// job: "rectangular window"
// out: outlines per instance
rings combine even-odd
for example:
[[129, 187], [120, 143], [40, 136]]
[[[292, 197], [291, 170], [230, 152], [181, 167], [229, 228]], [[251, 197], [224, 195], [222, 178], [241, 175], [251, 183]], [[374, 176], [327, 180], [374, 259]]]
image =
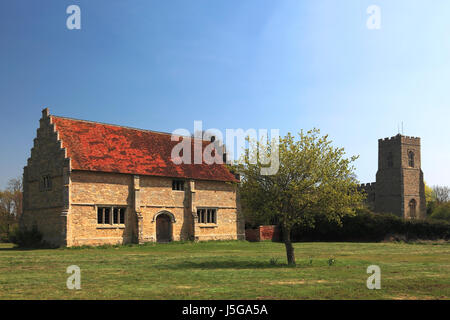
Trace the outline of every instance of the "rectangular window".
[[47, 176], [43, 176], [41, 182], [41, 191], [46, 191], [51, 190], [52, 186], [52, 181], [50, 176], [46, 175]]
[[110, 224], [110, 208], [104, 208], [104, 224]]
[[172, 190], [174, 190], [183, 191], [184, 189], [184, 181], [180, 180], [173, 180], [172, 183]]
[[103, 208], [99, 208], [101, 207], [97, 208], [97, 220], [98, 224], [102, 224], [103, 222]]
[[414, 154], [411, 150], [408, 154], [408, 161], [409, 167], [414, 167]]
[[97, 210], [97, 222], [98, 224], [109, 225], [114, 225], [125, 224], [125, 212], [126, 208], [122, 207], [98, 207]]
[[211, 222], [215, 224], [217, 223], [216, 219], [217, 215], [216, 210], [214, 209], [211, 217], [212, 221]]
[[118, 224], [119, 222], [119, 208], [114, 208], [113, 211], [113, 224]]
[[125, 208], [120, 208], [119, 211], [119, 219], [120, 217], [119, 222], [121, 224], [125, 224]]
[[197, 210], [197, 215], [198, 217], [197, 222], [203, 224], [209, 223], [212, 224], [216, 224], [217, 222], [217, 209], [209, 209], [203, 208]]

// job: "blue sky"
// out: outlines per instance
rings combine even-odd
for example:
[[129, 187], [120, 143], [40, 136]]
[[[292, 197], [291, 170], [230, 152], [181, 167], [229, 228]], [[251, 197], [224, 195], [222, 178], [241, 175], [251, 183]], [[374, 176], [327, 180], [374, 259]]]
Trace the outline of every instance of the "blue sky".
[[[329, 134], [336, 145], [344, 147], [349, 155], [360, 154], [356, 172], [361, 182], [374, 182], [377, 168], [377, 139], [398, 134], [398, 124], [403, 121], [405, 135], [422, 137], [422, 166], [427, 184], [450, 185], [450, 132], [448, 128], [450, 115], [450, 2], [445, 0], [370, 1], [356, 0], [303, 1], [297, 0], [194, 0], [190, 1], [128, 0], [49, 0], [45, 1], [1, 0], [0, 5], [0, 151], [0, 187], [4, 187], [8, 179], [21, 175], [32, 146], [42, 109], [49, 106], [51, 114], [169, 132], [181, 127], [193, 131], [193, 120], [202, 120], [204, 127], [221, 129], [278, 128], [282, 134], [316, 127]], [[81, 30], [68, 30], [66, 8], [73, 3], [81, 7]], [[368, 30], [366, 8], [373, 3], [381, 8], [381, 30]]]

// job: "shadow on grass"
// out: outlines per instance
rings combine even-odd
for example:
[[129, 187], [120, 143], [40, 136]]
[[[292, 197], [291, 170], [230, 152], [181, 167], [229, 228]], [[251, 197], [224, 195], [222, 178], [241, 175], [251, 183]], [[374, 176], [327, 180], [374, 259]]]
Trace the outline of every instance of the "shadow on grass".
[[38, 248], [27, 248], [13, 247], [9, 247], [7, 248], [0, 248], [0, 252], [3, 251], [24, 251], [39, 250]]
[[269, 262], [257, 261], [234, 261], [232, 260], [222, 261], [217, 261], [196, 262], [188, 261], [176, 264], [172, 264], [163, 266], [160, 268], [169, 269], [265, 269], [282, 268], [286, 268], [291, 267], [286, 264], [280, 263], [274, 264]]
[[0, 247], [0, 252], [3, 251], [28, 251], [45, 250], [54, 249], [58, 249], [58, 247], [49, 246], [35, 247], [22, 247], [15, 245], [16, 246], [8, 247]]

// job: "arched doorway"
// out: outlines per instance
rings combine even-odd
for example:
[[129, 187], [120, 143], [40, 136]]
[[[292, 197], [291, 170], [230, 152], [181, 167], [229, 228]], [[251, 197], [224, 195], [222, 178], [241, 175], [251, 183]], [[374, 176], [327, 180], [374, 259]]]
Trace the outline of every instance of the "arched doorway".
[[409, 215], [411, 219], [414, 219], [416, 216], [416, 201], [417, 200], [413, 199], [409, 202]]
[[168, 214], [162, 213], [163, 214], [159, 214], [156, 218], [156, 238], [157, 242], [170, 242], [172, 239], [172, 223], [171, 218]]

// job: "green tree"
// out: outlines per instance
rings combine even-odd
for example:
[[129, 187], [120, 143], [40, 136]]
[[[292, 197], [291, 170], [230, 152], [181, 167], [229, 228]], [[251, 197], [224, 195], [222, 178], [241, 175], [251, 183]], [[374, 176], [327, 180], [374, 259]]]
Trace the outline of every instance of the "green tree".
[[428, 216], [432, 214], [432, 213], [436, 207], [437, 203], [436, 204], [436, 199], [435, 194], [432, 187], [428, 186], [426, 182], [424, 184], [426, 185], [424, 186], [425, 192], [425, 197], [426, 201], [427, 213]]
[[424, 186], [425, 192], [425, 194], [426, 202], [430, 202], [433, 201], [434, 197], [433, 190], [433, 188], [427, 185], [425, 181], [424, 183], [425, 187]]
[[[285, 245], [288, 264], [295, 265], [295, 257], [291, 239], [291, 230], [296, 224], [303, 223], [314, 225], [314, 215], [320, 212], [326, 215], [329, 220], [341, 223], [342, 216], [354, 214], [356, 208], [361, 207], [364, 195], [358, 191], [358, 185], [352, 164], [357, 159], [356, 155], [347, 159], [343, 148], [334, 148], [327, 135], [321, 136], [319, 129], [314, 129], [305, 133], [301, 131], [297, 139], [289, 133], [284, 137], [280, 137], [278, 149], [274, 141], [270, 143], [258, 142], [250, 142], [243, 156], [235, 168], [241, 175], [240, 191], [242, 207], [245, 215], [251, 212], [267, 219], [275, 218], [281, 226]], [[269, 159], [274, 159], [274, 155], [278, 153], [279, 169], [276, 173], [269, 175], [261, 174], [261, 169], [265, 167], [252, 151], [255, 147], [259, 147], [261, 152]]]
[[12, 227], [17, 224], [19, 217], [22, 212], [22, 182], [21, 178], [9, 180], [7, 188], [4, 191], [0, 190], [0, 233], [4, 234], [6, 239], [8, 237]]
[[443, 220], [450, 222], [450, 202], [448, 202], [438, 205], [431, 215], [431, 217], [432, 219]]

